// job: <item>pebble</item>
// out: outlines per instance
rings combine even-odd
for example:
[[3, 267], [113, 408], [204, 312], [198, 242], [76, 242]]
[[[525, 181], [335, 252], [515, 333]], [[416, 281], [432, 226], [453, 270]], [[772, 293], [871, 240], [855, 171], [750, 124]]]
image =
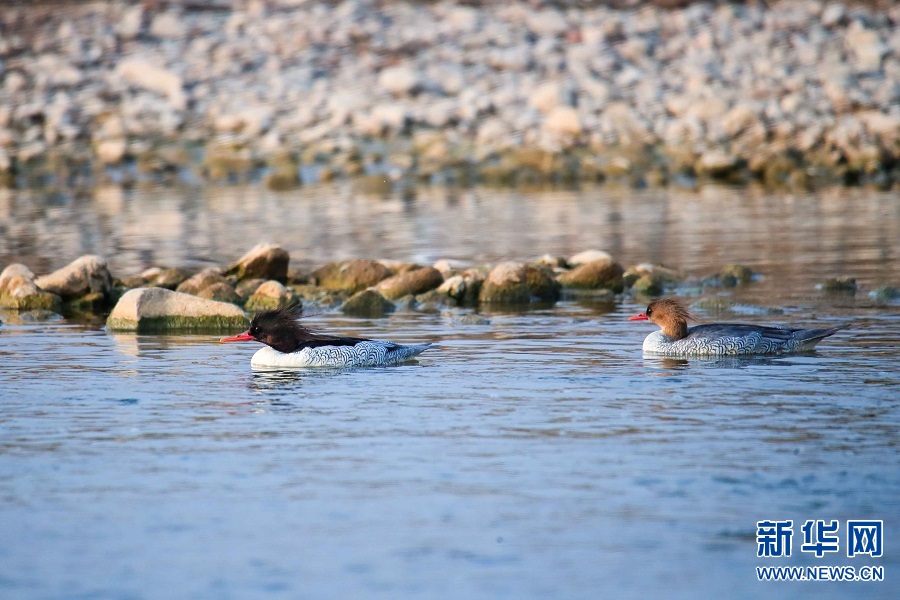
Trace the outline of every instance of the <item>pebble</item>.
[[[582, 147], [601, 153], [616, 147], [652, 145], [685, 149], [711, 177], [732, 171], [728, 164], [797, 150], [813, 159], [829, 145], [846, 159], [880, 143], [881, 155], [861, 173], [889, 169], [900, 157], [898, 145], [883, 140], [900, 130], [897, 77], [900, 72], [899, 10], [840, 0], [825, 4], [795, 0], [722, 6], [717, 3], [641, 3], [640, 8], [611, 8], [604, 3], [481, 3], [476, 7], [441, 2], [413, 3], [346, 0], [327, 10], [321, 5], [290, 0], [225, 3], [220, 10], [199, 10], [196, 3], [134, 3], [117, 0], [105, 3], [72, 3], [31, 14], [14, 4], [0, 8], [0, 30], [23, 32], [0, 43], [0, 170], [7, 170], [94, 138], [96, 161], [114, 165], [162, 140], [179, 143], [214, 142], [222, 134], [253, 158], [302, 148], [307, 156], [331, 156], [336, 144], [350, 153], [363, 150], [371, 137], [398, 140], [436, 129], [446, 142], [448, 163], [466, 148], [474, 163], [487, 152], [514, 152], [524, 146], [558, 154]], [[657, 158], [673, 174], [680, 169]], [[400, 175], [418, 168], [415, 160]]]

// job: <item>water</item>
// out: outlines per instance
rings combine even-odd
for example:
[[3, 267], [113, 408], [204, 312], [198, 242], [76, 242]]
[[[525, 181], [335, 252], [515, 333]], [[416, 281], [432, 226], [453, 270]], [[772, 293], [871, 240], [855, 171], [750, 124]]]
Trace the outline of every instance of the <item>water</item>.
[[[673, 264], [699, 276], [731, 261], [748, 263], [766, 276], [748, 287], [706, 292], [784, 312], [742, 315], [742, 320], [824, 326], [852, 319], [854, 327], [823, 342], [816, 353], [791, 357], [685, 361], [641, 356], [640, 343], [653, 326], [624, 320], [644, 308], [638, 303], [567, 302], [521, 313], [485, 311], [489, 324], [461, 323], [460, 312], [399, 311], [387, 319], [363, 320], [326, 312], [311, 321], [323, 330], [410, 342], [438, 341], [417, 363], [397, 367], [335, 371], [253, 371], [248, 364], [254, 345], [218, 344], [214, 336], [114, 336], [93, 323], [24, 321], [4, 312], [0, 341], [0, 598], [397, 598], [896, 597], [900, 512], [899, 309], [870, 302], [866, 290], [898, 280], [899, 219], [896, 197], [857, 191], [811, 196], [756, 196], [723, 190], [698, 194], [510, 193], [464, 192], [453, 201], [446, 197], [388, 198], [326, 198], [252, 194], [243, 205], [229, 194], [121, 194], [121, 203], [103, 213], [96, 198], [47, 201], [35, 193], [7, 196], [0, 255], [50, 269], [87, 250], [109, 256], [114, 270], [130, 274], [152, 262], [189, 266], [232, 259], [261, 238], [284, 242], [298, 262], [320, 263], [330, 256], [384, 256], [412, 261], [448, 257], [477, 261], [606, 247], [628, 264], [643, 260]], [[755, 580], [758, 565], [879, 565], [886, 569], [883, 583], [765, 583]], [[885, 520], [885, 557], [846, 557], [844, 523], [861, 517]], [[756, 521], [794, 519], [793, 557], [757, 559]], [[821, 558], [799, 551], [806, 519], [839, 519], [842, 551]], [[862, 289], [855, 297], [824, 295], [813, 285], [833, 275], [855, 275]]]

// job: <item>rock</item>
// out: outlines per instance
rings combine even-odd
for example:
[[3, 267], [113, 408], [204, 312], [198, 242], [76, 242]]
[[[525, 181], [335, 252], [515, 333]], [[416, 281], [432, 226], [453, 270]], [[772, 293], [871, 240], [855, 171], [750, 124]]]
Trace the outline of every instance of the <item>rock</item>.
[[110, 139], [99, 141], [94, 148], [98, 159], [104, 164], [111, 165], [121, 162], [125, 156], [127, 149], [127, 144], [125, 139]]
[[189, 278], [189, 274], [181, 269], [175, 268], [163, 268], [155, 267], [144, 271], [141, 275], [149, 287], [162, 287], [167, 289], [174, 290], [183, 282]]
[[623, 276], [624, 270], [620, 264], [609, 259], [600, 259], [580, 265], [571, 270], [559, 275], [557, 279], [565, 289], [574, 290], [609, 290], [616, 293], [622, 292], [624, 288]]
[[84, 255], [66, 266], [50, 274], [35, 279], [35, 284], [44, 291], [56, 294], [66, 300], [71, 299], [93, 293], [99, 293], [108, 297], [112, 287], [112, 279], [106, 262], [103, 258], [93, 255]]
[[871, 72], [876, 72], [881, 69], [883, 57], [888, 52], [888, 47], [881, 39], [877, 30], [867, 28], [858, 21], [854, 21], [847, 27], [844, 40], [846, 49], [854, 55], [856, 67], [862, 71]]
[[203, 270], [184, 281], [176, 287], [176, 292], [194, 295], [198, 295], [203, 289], [218, 283], [223, 283], [228, 284], [227, 280], [220, 269], [212, 267]]
[[180, 40], [186, 36], [186, 31], [183, 17], [173, 12], [168, 11], [160, 13], [153, 17], [150, 27], [150, 33], [154, 36], [174, 40]]
[[885, 287], [880, 287], [873, 290], [869, 293], [869, 297], [878, 302], [891, 302], [896, 300], [900, 300], [900, 289], [890, 286], [883, 286]]
[[119, 62], [116, 72], [121, 78], [137, 86], [157, 93], [167, 97], [172, 107], [178, 110], [184, 110], [188, 104], [184, 89], [182, 78], [166, 69], [141, 58], [128, 58]]
[[32, 281], [35, 279], [35, 274], [25, 265], [18, 263], [11, 263], [0, 274], [0, 294], [10, 291], [21, 284], [21, 280]]
[[422, 84], [421, 77], [413, 69], [403, 66], [385, 68], [379, 75], [378, 80], [379, 85], [386, 91], [399, 96], [412, 94], [419, 90]]
[[287, 281], [288, 264], [290, 259], [287, 251], [277, 245], [261, 243], [256, 245], [235, 263], [226, 269], [225, 275], [235, 274], [239, 280], [260, 278], [276, 280], [283, 283]]
[[855, 278], [847, 277], [827, 278], [821, 285], [821, 289], [826, 292], [853, 293], [857, 292], [857, 286]]
[[582, 132], [582, 128], [577, 111], [573, 108], [568, 106], [558, 106], [550, 111], [545, 118], [543, 125], [546, 131], [557, 136], [577, 136]]
[[740, 284], [746, 284], [752, 281], [754, 273], [750, 268], [743, 265], [735, 264], [728, 264], [719, 273], [720, 285], [727, 287], [734, 287]]
[[143, 5], [139, 4], [128, 8], [124, 11], [116, 27], [116, 31], [123, 39], [132, 39], [138, 37], [143, 27], [144, 13]]
[[225, 282], [216, 282], [200, 290], [196, 295], [201, 298], [204, 298], [221, 302], [226, 302], [234, 304], [241, 304], [243, 301], [230, 284]]
[[378, 261], [362, 259], [330, 263], [312, 272], [311, 279], [320, 287], [333, 291], [344, 291], [352, 294], [375, 285], [391, 276], [390, 270]]
[[365, 289], [355, 294], [342, 305], [341, 310], [343, 313], [354, 316], [369, 318], [377, 318], [386, 316], [395, 310], [395, 305], [374, 289]]
[[725, 177], [734, 173], [740, 166], [741, 162], [739, 158], [734, 155], [721, 150], [710, 150], [702, 154], [695, 165], [695, 169], [698, 175], [704, 175], [712, 177]]
[[274, 280], [269, 280], [258, 287], [253, 295], [250, 297], [245, 306], [246, 310], [251, 311], [256, 311], [279, 308], [290, 306], [298, 302], [297, 296], [292, 289], [286, 287], [279, 282]]
[[34, 275], [25, 265], [15, 263], [7, 266], [0, 275], [0, 307], [19, 311], [42, 310], [48, 310], [54, 312], [61, 312], [62, 300], [58, 295], [40, 289], [34, 282]]
[[267, 280], [259, 278], [249, 279], [240, 281], [235, 287], [236, 294], [244, 301], [248, 300], [265, 281]]
[[524, 264], [511, 261], [498, 264], [490, 273], [482, 285], [479, 294], [479, 301], [485, 303], [508, 304], [528, 303], [534, 301], [554, 301], [558, 299], [560, 288], [558, 283], [553, 279], [551, 271], [545, 267]]
[[441, 259], [434, 263], [433, 267], [441, 273], [445, 280], [449, 278], [458, 271], [463, 269], [467, 266], [465, 262], [448, 259]]
[[437, 288], [437, 292], [444, 294], [453, 299], [458, 305], [465, 306], [473, 306], [477, 304], [480, 290], [486, 277], [480, 272], [473, 270], [469, 270], [462, 274], [452, 276], [448, 278]]
[[161, 288], [139, 288], [126, 292], [113, 309], [107, 321], [107, 328], [112, 331], [158, 332], [179, 331], [231, 331], [247, 327], [249, 320], [243, 310], [232, 304], [210, 300]]
[[314, 305], [329, 309], [335, 308], [343, 303], [346, 297], [339, 293], [332, 292], [316, 286], [303, 284], [305, 285], [291, 285], [290, 288], [298, 298], [302, 299], [304, 306]]
[[561, 269], [568, 268], [568, 262], [564, 257], [551, 255], [552, 254], [544, 254], [537, 260], [537, 264], [543, 265], [551, 268], [552, 269]]
[[529, 98], [529, 104], [545, 115], [554, 109], [560, 106], [563, 96], [562, 90], [560, 84], [555, 81], [547, 81], [537, 86], [531, 94]]
[[420, 308], [424, 310], [436, 310], [449, 307], [455, 307], [459, 305], [458, 301], [447, 293], [438, 289], [432, 289], [432, 290], [414, 297], [414, 307]]
[[425, 267], [397, 274], [382, 281], [375, 286], [376, 290], [389, 300], [396, 300], [404, 296], [421, 294], [434, 289], [441, 285], [444, 281], [442, 274], [433, 267]]
[[651, 274], [644, 274], [636, 279], [631, 286], [631, 288], [635, 293], [648, 296], [658, 296], [662, 294], [664, 290], [662, 279]]
[[575, 267], [584, 264], [600, 260], [606, 260], [613, 261], [612, 256], [607, 252], [599, 250], [588, 250], [576, 254], [568, 258], [567, 262], [570, 266]]

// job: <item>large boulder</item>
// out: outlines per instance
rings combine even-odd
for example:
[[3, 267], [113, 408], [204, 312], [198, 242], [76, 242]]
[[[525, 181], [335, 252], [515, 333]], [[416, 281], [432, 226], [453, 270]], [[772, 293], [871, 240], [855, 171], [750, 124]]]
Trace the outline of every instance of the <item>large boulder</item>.
[[358, 259], [354, 260], [329, 263], [313, 272], [311, 278], [318, 286], [331, 291], [344, 291], [352, 294], [375, 285], [391, 276], [390, 270], [380, 262], [373, 260]]
[[436, 288], [442, 284], [444, 279], [440, 271], [432, 267], [424, 267], [414, 270], [403, 272], [383, 280], [375, 286], [376, 290], [389, 300], [396, 300], [404, 296], [421, 294]]
[[35, 279], [35, 284], [43, 290], [57, 295], [66, 300], [70, 300], [92, 294], [99, 294], [106, 298], [109, 297], [112, 287], [112, 279], [106, 261], [101, 257], [93, 255], [85, 255], [62, 268], [47, 275]]
[[565, 290], [607, 290], [617, 293], [621, 293], [624, 287], [623, 278], [624, 268], [618, 263], [606, 258], [602, 258], [581, 265], [571, 270], [559, 275], [558, 280]]
[[58, 295], [42, 290], [35, 284], [34, 275], [25, 265], [15, 263], [7, 266], [0, 274], [0, 307], [19, 311], [46, 310], [57, 312], [61, 312], [62, 300]]
[[341, 311], [347, 315], [369, 318], [377, 318], [386, 316], [395, 310], [395, 305], [380, 293], [374, 289], [366, 289], [357, 293], [347, 300], [341, 307]]
[[560, 286], [553, 278], [552, 271], [545, 267], [509, 261], [498, 264], [490, 273], [482, 285], [479, 294], [479, 301], [485, 303], [508, 304], [528, 303], [534, 301], [554, 301], [559, 298]]
[[231, 331], [247, 326], [249, 321], [243, 310], [233, 304], [205, 299], [191, 295], [172, 291], [162, 288], [138, 288], [126, 292], [115, 306], [107, 321], [107, 329], [115, 331], [157, 332], [180, 331]]
[[246, 310], [253, 311], [281, 308], [295, 304], [297, 301], [297, 297], [293, 290], [284, 286], [279, 282], [274, 280], [270, 280], [260, 285], [253, 294], [247, 301], [245, 305]]
[[285, 284], [287, 280], [288, 266], [290, 258], [288, 252], [279, 246], [271, 244], [260, 244], [256, 245], [236, 262], [225, 270], [226, 275], [236, 275], [239, 280], [259, 278], [269, 280], [275, 280]]

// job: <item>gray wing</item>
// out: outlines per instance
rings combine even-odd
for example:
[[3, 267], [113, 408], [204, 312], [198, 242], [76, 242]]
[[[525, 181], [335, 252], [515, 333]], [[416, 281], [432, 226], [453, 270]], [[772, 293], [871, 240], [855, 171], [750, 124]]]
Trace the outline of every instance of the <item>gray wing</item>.
[[777, 343], [788, 343], [794, 334], [801, 329], [794, 328], [772, 327], [738, 324], [716, 323], [695, 326], [689, 329], [687, 338], [697, 336], [713, 340], [728, 338], [742, 338], [756, 333], [765, 340]]

